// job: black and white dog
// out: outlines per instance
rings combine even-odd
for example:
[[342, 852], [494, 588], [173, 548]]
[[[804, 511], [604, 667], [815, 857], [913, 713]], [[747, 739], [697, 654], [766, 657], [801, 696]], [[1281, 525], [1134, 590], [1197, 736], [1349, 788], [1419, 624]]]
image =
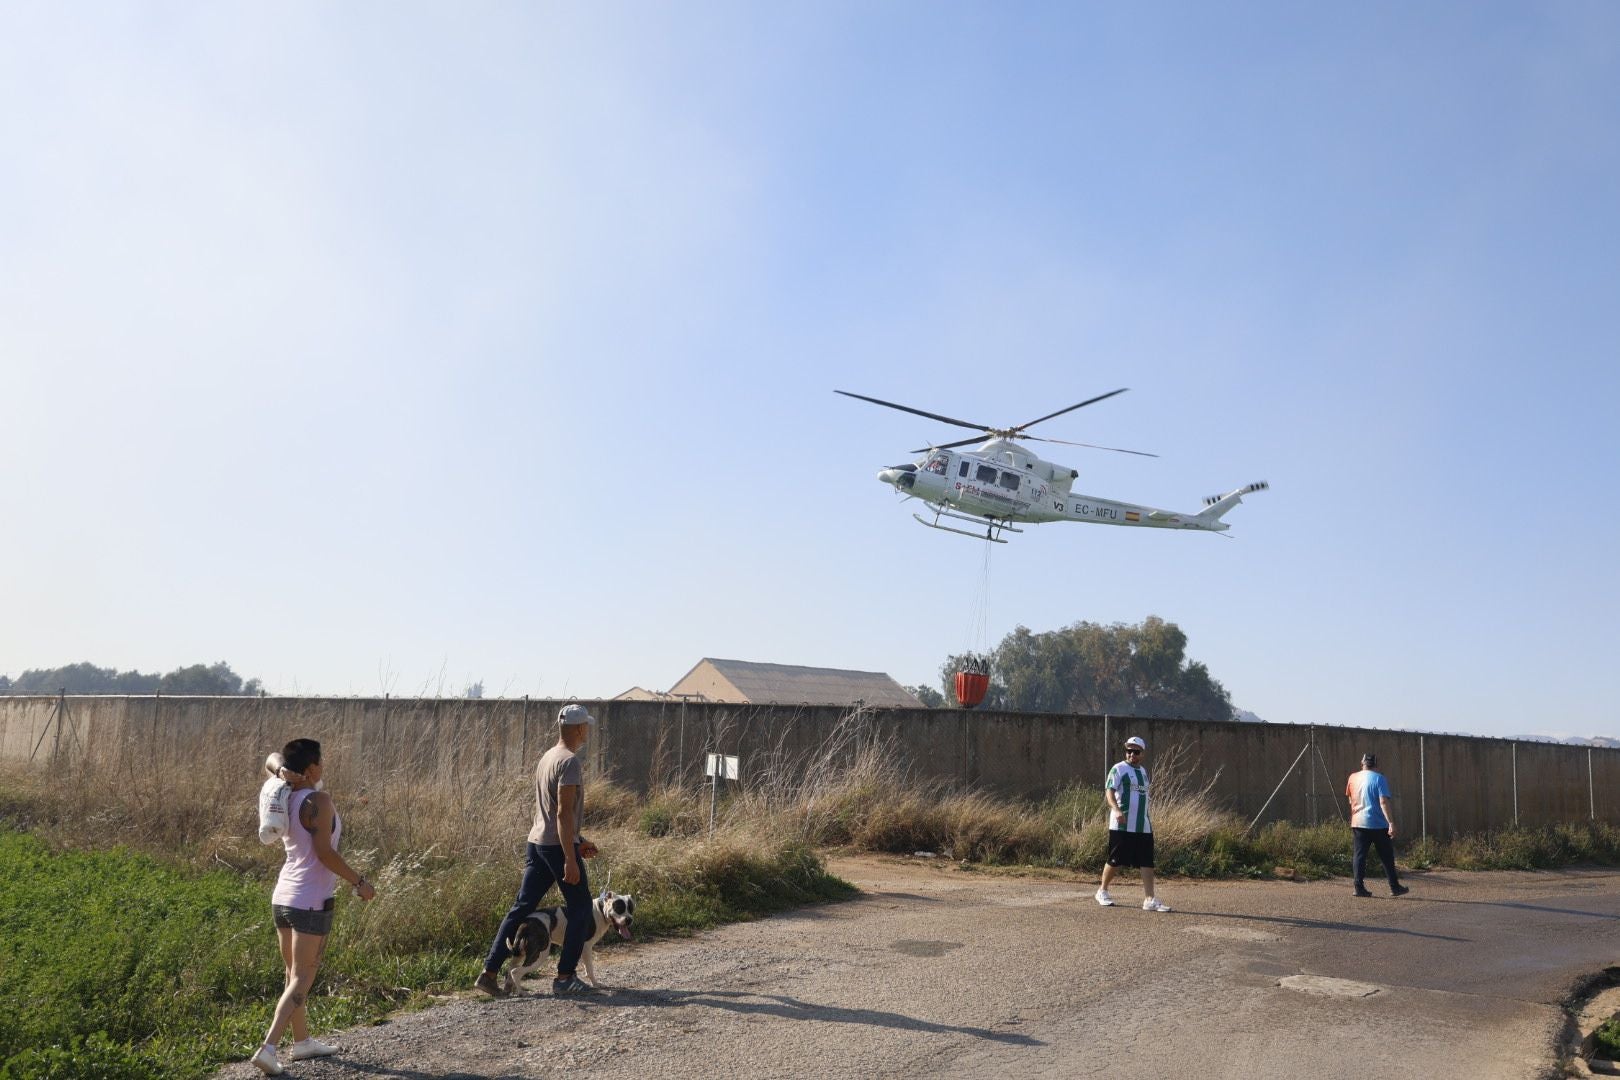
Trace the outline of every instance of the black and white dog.
[[[562, 906], [537, 910], [529, 915], [506, 944], [512, 953], [512, 962], [505, 978], [505, 988], [508, 994], [516, 994], [521, 979], [547, 962], [552, 944], [562, 946], [567, 928], [567, 912]], [[630, 940], [635, 906], [633, 897], [605, 890], [592, 903], [594, 926], [584, 945], [582, 955], [587, 981], [593, 986], [598, 985], [593, 961], [594, 947], [610, 928], [615, 928], [622, 939]]]

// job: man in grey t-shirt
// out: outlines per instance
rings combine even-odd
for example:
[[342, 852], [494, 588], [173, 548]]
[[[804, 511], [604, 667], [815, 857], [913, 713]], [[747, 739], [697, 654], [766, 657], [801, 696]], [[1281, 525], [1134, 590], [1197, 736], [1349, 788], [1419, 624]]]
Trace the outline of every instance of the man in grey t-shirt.
[[581, 762], [576, 753], [584, 746], [595, 718], [582, 705], [562, 707], [558, 715], [559, 739], [541, 758], [535, 770], [536, 808], [534, 822], [527, 839], [526, 867], [516, 900], [502, 922], [474, 987], [495, 997], [504, 995], [499, 971], [511, 953], [506, 944], [523, 921], [536, 910], [554, 883], [562, 894], [567, 916], [567, 926], [552, 991], [557, 994], [592, 993], [592, 987], [576, 977], [575, 968], [592, 928], [591, 896], [582, 860], [596, 855], [598, 849], [580, 835], [584, 801]]

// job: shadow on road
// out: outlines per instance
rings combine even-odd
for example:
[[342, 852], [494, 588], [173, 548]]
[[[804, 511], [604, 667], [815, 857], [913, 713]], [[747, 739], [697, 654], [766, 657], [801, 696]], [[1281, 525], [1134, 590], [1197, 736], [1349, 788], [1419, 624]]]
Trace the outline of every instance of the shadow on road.
[[[342, 1077], [356, 1075], [374, 1076], [388, 1080], [533, 1080], [528, 1074], [508, 1073], [491, 1074], [463, 1071], [433, 1072], [350, 1060], [340, 1057], [321, 1060], [318, 1064], [307, 1062], [298, 1063], [307, 1080], [319, 1080], [324, 1077]], [[253, 1077], [260, 1075], [256, 1070], [247, 1074]]]
[[1429, 896], [1406, 898], [1402, 903], [1435, 903], [1491, 906], [1526, 910], [1527, 911], [1569, 915], [1608, 920], [1620, 920], [1620, 914], [1588, 911], [1521, 902], [1449, 899]]
[[1237, 914], [1228, 912], [1195, 911], [1184, 907], [1177, 909], [1180, 913], [1210, 918], [1220, 918], [1278, 924], [1297, 928], [1397, 935], [1452, 942], [1469, 943], [1471, 939], [1385, 926], [1378, 926], [1292, 917]]
[[957, 1033], [988, 1041], [1020, 1046], [1043, 1046], [1043, 1041], [1022, 1034], [992, 1031], [988, 1029], [935, 1023], [897, 1013], [876, 1010], [812, 1004], [782, 995], [710, 990], [674, 990], [618, 990], [605, 997], [604, 1002], [619, 1006], [668, 1007], [704, 1006], [745, 1014], [768, 1015], [790, 1020], [853, 1024], [935, 1033]]

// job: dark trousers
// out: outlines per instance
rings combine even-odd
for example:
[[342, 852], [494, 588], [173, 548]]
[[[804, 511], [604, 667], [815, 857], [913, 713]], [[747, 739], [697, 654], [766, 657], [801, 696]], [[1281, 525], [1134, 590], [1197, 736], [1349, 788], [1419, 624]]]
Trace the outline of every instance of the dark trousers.
[[1353, 828], [1353, 869], [1354, 885], [1357, 890], [1364, 889], [1364, 877], [1369, 846], [1375, 847], [1384, 867], [1388, 883], [1392, 890], [1399, 886], [1399, 881], [1396, 873], [1394, 844], [1386, 829]]
[[498, 972], [511, 953], [506, 943], [516, 932], [521, 923], [540, 906], [540, 902], [554, 883], [562, 894], [567, 917], [567, 926], [557, 968], [560, 978], [573, 975], [585, 942], [591, 935], [594, 920], [591, 908], [591, 897], [584, 860], [578, 860], [580, 879], [574, 886], [564, 882], [564, 855], [562, 846], [528, 843], [524, 875], [515, 902], [501, 923], [484, 965], [486, 971]]

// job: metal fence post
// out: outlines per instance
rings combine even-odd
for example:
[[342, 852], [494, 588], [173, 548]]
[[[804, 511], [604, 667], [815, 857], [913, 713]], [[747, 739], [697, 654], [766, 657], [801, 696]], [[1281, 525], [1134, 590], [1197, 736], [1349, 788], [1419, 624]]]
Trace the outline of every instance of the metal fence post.
[[1593, 782], [1593, 752], [1591, 747], [1588, 747], [1588, 756], [1589, 806], [1589, 813], [1592, 820], [1595, 820], [1595, 790]]
[[[1312, 826], [1317, 825], [1317, 809], [1316, 770], [1313, 766], [1309, 771], [1310, 780], [1309, 785], [1309, 819]], [[1313, 759], [1315, 756], [1314, 723], [1309, 728], [1309, 748]]]
[[1421, 838], [1426, 841], [1427, 834], [1426, 817], [1426, 762], [1424, 737], [1420, 734], [1420, 806]]
[[1103, 764], [1103, 772], [1105, 777], [1112, 763], [1109, 760], [1109, 749], [1110, 741], [1109, 732], [1110, 720], [1108, 715], [1104, 713], [1104, 734], [1102, 750], [1104, 759]]
[[1513, 802], [1513, 815], [1514, 827], [1518, 828], [1520, 823], [1519, 812], [1517, 782], [1517, 766], [1516, 761], [1517, 743], [1515, 742], [1511, 745], [1512, 753], [1512, 780]]

